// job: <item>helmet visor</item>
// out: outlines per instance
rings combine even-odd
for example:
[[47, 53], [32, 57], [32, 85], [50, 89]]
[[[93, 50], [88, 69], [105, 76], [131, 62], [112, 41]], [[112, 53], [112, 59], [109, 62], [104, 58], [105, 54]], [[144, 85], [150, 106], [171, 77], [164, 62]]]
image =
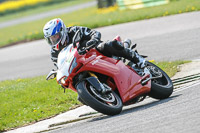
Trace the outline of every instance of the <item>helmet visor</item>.
[[61, 33], [59, 33], [61, 32], [57, 33], [54, 35], [46, 38], [48, 43], [51, 45], [55, 45], [59, 43], [62, 37]]

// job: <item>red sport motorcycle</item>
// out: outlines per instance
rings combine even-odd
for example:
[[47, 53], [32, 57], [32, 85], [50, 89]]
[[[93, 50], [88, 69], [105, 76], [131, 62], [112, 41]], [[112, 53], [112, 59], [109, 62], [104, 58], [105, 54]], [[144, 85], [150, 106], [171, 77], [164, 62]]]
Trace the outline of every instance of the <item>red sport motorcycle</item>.
[[[64, 48], [59, 54], [57, 63], [58, 69], [57, 71], [51, 71], [47, 77], [47, 80], [51, 79], [56, 77], [57, 81], [64, 89], [69, 88], [73, 90], [78, 93], [79, 99], [82, 103], [89, 106], [97, 111], [107, 115], [114, 115], [119, 114], [122, 110], [123, 105], [129, 105], [144, 100], [146, 96], [149, 96], [156, 99], [163, 99], [167, 98], [172, 94], [173, 90], [173, 85], [171, 80], [167, 74], [153, 63], [147, 62], [147, 66], [143, 69], [140, 69], [132, 66], [130, 61], [128, 65], [121, 60], [114, 58], [107, 57], [100, 53], [95, 49], [95, 44], [85, 48], [79, 48], [75, 47], [81, 39], [80, 35], [80, 31], [77, 31], [73, 39], [73, 43]], [[85, 53], [81, 55], [79, 53]]]

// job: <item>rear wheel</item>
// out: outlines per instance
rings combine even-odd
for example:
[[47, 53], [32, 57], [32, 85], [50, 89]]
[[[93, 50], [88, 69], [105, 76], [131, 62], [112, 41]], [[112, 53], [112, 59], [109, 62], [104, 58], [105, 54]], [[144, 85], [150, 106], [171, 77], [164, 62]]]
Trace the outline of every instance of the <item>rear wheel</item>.
[[157, 66], [152, 63], [148, 62], [147, 63], [147, 67], [154, 78], [155, 77], [160, 76], [160, 78], [158, 78], [152, 79], [151, 86], [151, 90], [149, 94], [150, 97], [157, 99], [163, 99], [167, 98], [172, 94], [173, 90], [173, 84], [171, 80], [167, 74], [161, 69]]
[[120, 98], [116, 93], [112, 91], [113, 92], [109, 92], [105, 94], [103, 94], [99, 93], [89, 82], [85, 80], [85, 81], [80, 82], [76, 87], [78, 93], [81, 99], [89, 106], [97, 111], [107, 115], [114, 115], [119, 114], [122, 110], [122, 102]]

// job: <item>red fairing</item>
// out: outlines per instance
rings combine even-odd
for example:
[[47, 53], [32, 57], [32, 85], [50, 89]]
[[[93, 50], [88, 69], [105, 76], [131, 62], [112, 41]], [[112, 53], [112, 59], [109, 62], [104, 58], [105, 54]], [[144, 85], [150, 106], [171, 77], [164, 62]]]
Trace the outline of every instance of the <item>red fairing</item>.
[[73, 90], [76, 91], [76, 90], [72, 84], [72, 80], [74, 76], [81, 72], [85, 71], [89, 71], [99, 73], [106, 75], [112, 79], [113, 79], [115, 84], [111, 83], [109, 84], [113, 85], [111, 87], [112, 89], [115, 85], [116, 86], [118, 90], [123, 103], [125, 103], [134, 98], [140, 95], [145, 94], [149, 92], [151, 87], [151, 81], [149, 81], [146, 85], [142, 86], [141, 83], [142, 77], [137, 74], [131, 67], [127, 66], [121, 61], [116, 60], [112, 58], [107, 57], [98, 52], [96, 49], [91, 49], [88, 53], [84, 55], [80, 55], [76, 52], [75, 56], [77, 59], [78, 66], [72, 71], [68, 78], [69, 87]]

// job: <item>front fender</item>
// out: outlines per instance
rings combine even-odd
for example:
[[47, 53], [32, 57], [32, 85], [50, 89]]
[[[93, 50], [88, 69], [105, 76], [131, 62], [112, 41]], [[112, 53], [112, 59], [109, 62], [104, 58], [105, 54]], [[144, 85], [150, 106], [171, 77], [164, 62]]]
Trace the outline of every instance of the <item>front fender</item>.
[[99, 91], [103, 90], [101, 88], [102, 86], [100, 82], [99, 84], [99, 80], [95, 77], [91, 76], [93, 77], [90, 77], [80, 80], [81, 81], [77, 83], [76, 86], [81, 82], [84, 81], [88, 81], [91, 85], [97, 89], [97, 91], [101, 92]]
[[96, 77], [91, 77], [84, 79], [86, 80], [94, 87], [100, 92], [102, 90], [101, 87], [103, 85], [101, 85]]

